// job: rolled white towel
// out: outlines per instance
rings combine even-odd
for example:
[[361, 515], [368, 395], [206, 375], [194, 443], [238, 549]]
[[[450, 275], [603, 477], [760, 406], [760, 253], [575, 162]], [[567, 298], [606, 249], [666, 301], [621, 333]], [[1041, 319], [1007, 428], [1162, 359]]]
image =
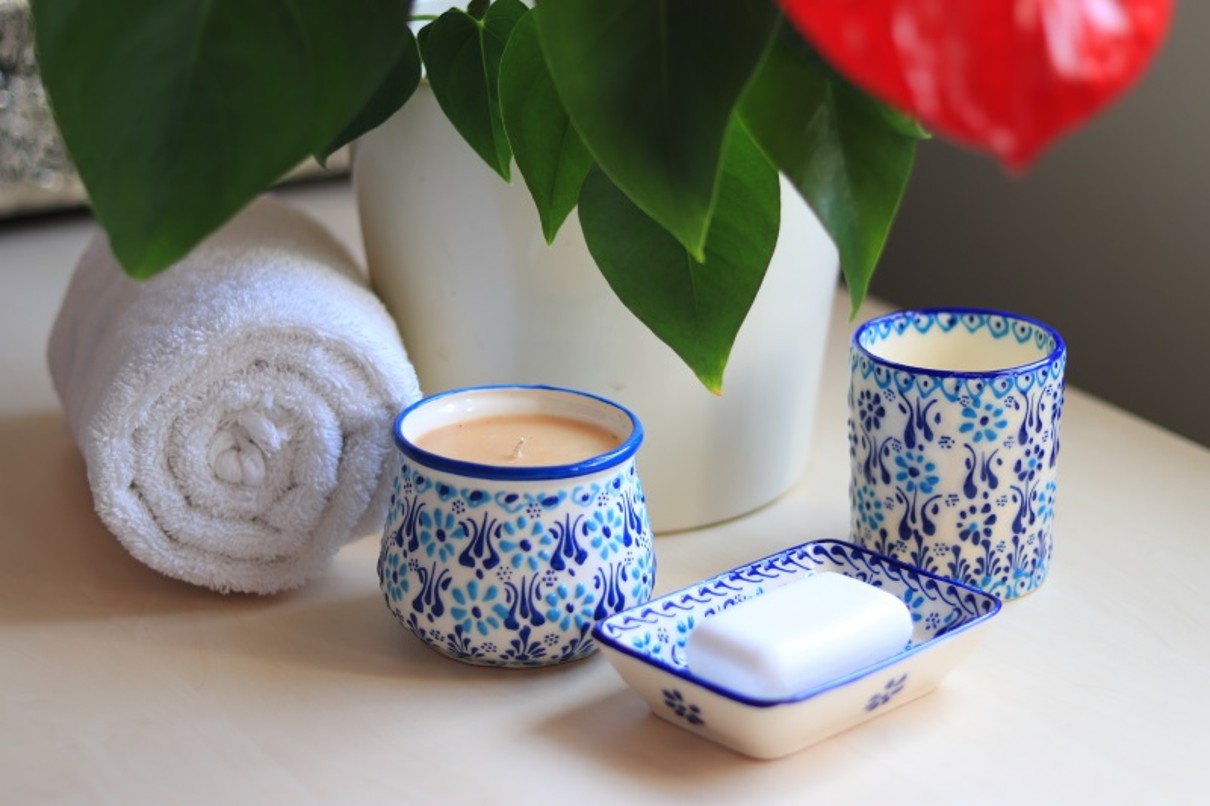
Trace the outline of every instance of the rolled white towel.
[[342, 544], [381, 528], [390, 491], [391, 423], [400, 409], [421, 397], [417, 381], [392, 320], [367, 286], [348, 254], [318, 222], [269, 198], [259, 200], [169, 270], [147, 281], [133, 281], [121, 271], [102, 233], [95, 237], [80, 260], [51, 334], [48, 357], [54, 383], [85, 461], [98, 515], [135, 558], [170, 576], [222, 591], [270, 593], [298, 586], [317, 573]]

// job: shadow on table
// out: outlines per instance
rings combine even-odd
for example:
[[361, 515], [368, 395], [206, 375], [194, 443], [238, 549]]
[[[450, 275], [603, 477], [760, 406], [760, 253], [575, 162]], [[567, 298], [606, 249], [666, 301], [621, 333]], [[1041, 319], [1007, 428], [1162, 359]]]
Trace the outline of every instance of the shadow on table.
[[731, 777], [753, 762], [718, 745], [690, 734], [652, 715], [644, 702], [629, 689], [619, 689], [548, 720], [539, 726], [538, 731], [551, 742], [581, 755], [613, 771], [625, 770], [629, 775], [656, 789], [685, 794], [686, 774], [691, 770], [695, 788], [708, 787], [710, 778]]
[[95, 513], [84, 464], [60, 412], [44, 413], [0, 419], [0, 623], [109, 619], [123, 616], [188, 611], [212, 611], [263, 606], [272, 601], [243, 595], [223, 596], [161, 575], [131, 557]]
[[[615, 776], [620, 772], [646, 790], [690, 800], [701, 798], [709, 802], [836, 802], [836, 794], [843, 793], [842, 802], [865, 802], [877, 797], [879, 776], [906, 772], [896, 759], [910, 749], [943, 760], [958, 727], [973, 718], [962, 706], [962, 698], [949, 695], [943, 688], [859, 726], [773, 761], [754, 759], [732, 751], [655, 716], [637, 694], [623, 686], [542, 722], [536, 729], [544, 739], [601, 766], [605, 772]], [[932, 798], [943, 800], [950, 792], [939, 773]], [[882, 754], [874, 776], [869, 777], [871, 753]]]
[[307, 586], [306, 594], [287, 594], [278, 598], [279, 606], [263, 618], [249, 618], [225, 625], [224, 643], [229, 651], [294, 666], [348, 674], [398, 678], [468, 680], [481, 679], [493, 671], [458, 663], [436, 653], [400, 625], [388, 610], [374, 580], [365, 584], [375, 592], [340, 596], [327, 589], [331, 580], [320, 579]]

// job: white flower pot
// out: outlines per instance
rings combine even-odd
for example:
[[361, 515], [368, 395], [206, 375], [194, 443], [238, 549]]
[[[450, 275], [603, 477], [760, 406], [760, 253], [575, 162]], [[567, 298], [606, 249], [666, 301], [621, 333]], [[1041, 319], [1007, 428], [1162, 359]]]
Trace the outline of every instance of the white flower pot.
[[590, 258], [574, 211], [549, 248], [541, 234], [536, 210], [518, 173], [506, 184], [462, 141], [423, 82], [403, 109], [357, 143], [354, 176], [371, 281], [397, 322], [426, 394], [464, 386], [499, 383], [545, 383], [593, 391], [630, 407], [644, 423], [648, 438], [638, 460], [653, 525], [657, 532], [693, 528], [738, 516], [768, 503], [793, 485], [805, 468], [813, 424], [815, 397], [838, 268], [837, 251], [813, 213], [783, 180], [781, 234], [766, 279], [734, 346], [721, 397], [710, 394], [687, 367], [619, 302]]

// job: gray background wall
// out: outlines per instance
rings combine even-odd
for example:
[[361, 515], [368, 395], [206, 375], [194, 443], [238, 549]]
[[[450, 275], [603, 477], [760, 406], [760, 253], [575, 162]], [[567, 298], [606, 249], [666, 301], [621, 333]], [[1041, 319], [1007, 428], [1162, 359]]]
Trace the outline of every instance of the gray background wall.
[[1210, 443], [1210, 176], [1210, 2], [1182, 1], [1164, 49], [1135, 89], [1090, 126], [1062, 140], [1023, 177], [1010, 179], [994, 161], [936, 140], [921, 145], [915, 172], [871, 290], [900, 307], [960, 303], [1029, 313], [1059, 328], [1069, 344], [1068, 382], [1204, 444]]

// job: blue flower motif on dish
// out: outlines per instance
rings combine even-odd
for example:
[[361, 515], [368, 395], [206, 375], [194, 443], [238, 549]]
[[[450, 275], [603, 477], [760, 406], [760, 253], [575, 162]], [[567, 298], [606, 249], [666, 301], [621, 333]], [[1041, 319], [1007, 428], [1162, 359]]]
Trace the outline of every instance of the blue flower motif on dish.
[[560, 584], [545, 597], [548, 608], [546, 615], [551, 622], [557, 624], [562, 631], [569, 631], [573, 624], [577, 627], [593, 625], [596, 597], [592, 590], [583, 583], [575, 583], [575, 585]]
[[979, 400], [975, 400], [963, 408], [961, 413], [963, 421], [958, 430], [960, 434], [966, 434], [975, 445], [981, 442], [992, 443], [997, 441], [1004, 429], [1008, 427], [1008, 422], [1003, 405], [997, 405], [990, 402], [982, 404]]
[[1014, 462], [1013, 471], [1019, 481], [1024, 482], [1032, 482], [1045, 464], [1045, 452], [1043, 446], [1039, 444], [1029, 444], [1025, 446], [1024, 454]]
[[470, 580], [465, 587], [454, 588], [451, 593], [453, 603], [450, 608], [450, 614], [466, 634], [476, 632], [485, 637], [500, 627], [502, 622], [509, 614], [503, 603], [499, 588], [495, 585], [485, 585], [476, 580]]
[[993, 535], [993, 529], [998, 519], [997, 515], [989, 501], [981, 504], [975, 503], [961, 510], [958, 517], [958, 525], [959, 537], [965, 541], [975, 542], [981, 539], [990, 539]]
[[663, 649], [655, 631], [647, 631], [634, 634], [631, 638], [631, 646], [636, 650], [645, 654], [660, 655]]
[[687, 701], [679, 689], [665, 690], [663, 692], [665, 705], [678, 717], [695, 726], [704, 726], [705, 722], [700, 707]]
[[435, 557], [444, 562], [455, 554], [454, 542], [465, 535], [465, 529], [458, 524], [454, 514], [436, 508], [431, 511], [424, 510], [419, 513], [418, 520], [419, 524], [418, 535], [419, 547], [429, 559]]
[[654, 553], [649, 550], [640, 550], [631, 558], [627, 572], [630, 583], [629, 596], [633, 601], [646, 601], [650, 596], [653, 589], [656, 569]]
[[676, 622], [675, 627], [676, 632], [672, 647], [672, 652], [683, 656], [684, 649], [690, 633], [697, 623], [697, 619], [693, 614]]
[[405, 568], [401, 570], [400, 554], [396, 553], [392, 553], [383, 556], [382, 564], [379, 569], [379, 573], [384, 585], [388, 603], [402, 601], [408, 593], [410, 588], [409, 578]]
[[536, 572], [548, 565], [551, 558], [551, 551], [554, 541], [540, 521], [531, 521], [523, 515], [514, 521], [506, 522], [502, 528], [502, 534], [498, 544], [501, 551], [507, 556], [506, 565], [514, 569]]
[[870, 390], [863, 390], [857, 399], [858, 415], [858, 421], [867, 432], [879, 428], [883, 419], [886, 415], [886, 409], [883, 403], [882, 396], [878, 392]]
[[924, 618], [923, 611], [926, 601], [920, 591], [910, 589], [903, 591], [902, 598], [904, 603], [911, 614], [913, 621], [919, 621]]
[[623, 547], [622, 538], [623, 519], [618, 509], [614, 507], [598, 507], [593, 513], [591, 517], [584, 522], [583, 528], [589, 537], [591, 548], [596, 551], [601, 560], [607, 560], [611, 556], [617, 554]]
[[854, 509], [860, 524], [874, 533], [883, 528], [885, 521], [885, 508], [876, 491], [868, 485], [861, 485], [856, 487], [853, 503]]
[[1053, 520], [1056, 490], [1056, 482], [1052, 480], [1047, 482], [1043, 488], [1034, 491], [1034, 510], [1038, 519], [1046, 524]]
[[873, 711], [880, 707], [885, 705], [891, 701], [894, 697], [902, 692], [906, 688], [907, 675], [905, 674], [888, 680], [880, 691], [875, 692], [870, 698], [865, 708], [866, 711]]
[[936, 474], [936, 464], [929, 460], [923, 454], [912, 451], [907, 451], [895, 458], [895, 464], [899, 469], [895, 474], [895, 480], [900, 483], [907, 492], [913, 493], [918, 491], [925, 494], [931, 494], [941, 478]]

